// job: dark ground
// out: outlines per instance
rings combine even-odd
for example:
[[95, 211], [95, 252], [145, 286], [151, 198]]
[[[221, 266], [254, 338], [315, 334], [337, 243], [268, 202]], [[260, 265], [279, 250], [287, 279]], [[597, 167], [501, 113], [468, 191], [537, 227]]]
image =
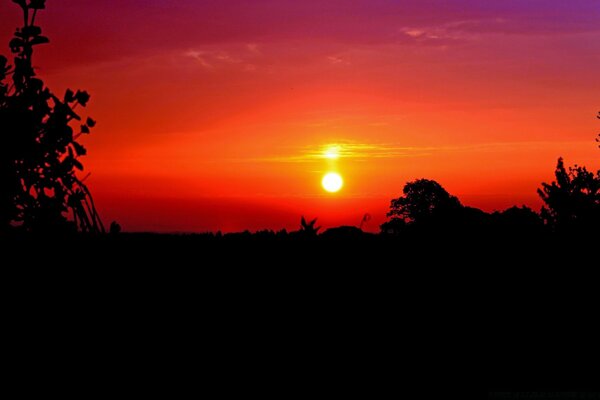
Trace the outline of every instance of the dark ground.
[[2, 262], [7, 333], [20, 345], [10, 347], [21, 355], [19, 362], [26, 364], [32, 355], [41, 356], [40, 368], [50, 371], [58, 368], [72, 380], [112, 393], [108, 383], [121, 382], [137, 387], [176, 397], [184, 387], [205, 394], [217, 387], [222, 397], [240, 396], [338, 396], [346, 393], [361, 397], [399, 397], [403, 398], [488, 397], [488, 391], [581, 389], [595, 382], [598, 372], [598, 242], [591, 239], [546, 237], [537, 241], [524, 237], [443, 237], [328, 239], [184, 236], [125, 234], [113, 237], [44, 240], [28, 238], [3, 239], [3, 254], [16, 255], [21, 262]]

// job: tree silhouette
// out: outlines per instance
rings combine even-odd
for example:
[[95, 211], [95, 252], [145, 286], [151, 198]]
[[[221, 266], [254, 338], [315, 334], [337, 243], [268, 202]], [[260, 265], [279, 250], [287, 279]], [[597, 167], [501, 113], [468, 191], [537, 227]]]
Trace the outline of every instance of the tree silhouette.
[[[78, 158], [86, 154], [86, 148], [76, 141], [80, 135], [89, 134], [96, 122], [89, 117], [84, 123], [79, 122], [76, 133], [71, 125], [82, 118], [74, 111], [78, 106], [85, 107], [90, 99], [88, 92], [67, 90], [62, 98], [55, 96], [36, 75], [32, 60], [34, 47], [49, 43], [49, 39], [42, 35], [42, 29], [35, 24], [38, 12], [45, 8], [45, 0], [13, 0], [23, 11], [23, 26], [17, 29], [9, 45], [11, 51], [14, 55], [14, 67], [5, 56], [0, 56], [0, 130], [3, 142], [0, 147], [0, 232], [18, 228], [30, 232], [52, 232], [81, 230], [89, 232], [104, 231], [88, 189], [76, 175], [76, 171], [83, 171], [83, 166]], [[66, 213], [72, 211], [73, 220], [69, 222]]]
[[407, 224], [403, 218], [394, 217], [380, 225], [380, 229], [382, 234], [391, 235], [399, 235], [405, 232], [407, 228]]
[[585, 168], [575, 165], [567, 170], [564, 165], [563, 159], [559, 157], [555, 173], [556, 180], [551, 183], [542, 183], [542, 188], [538, 189], [538, 193], [546, 205], [542, 209], [542, 216], [545, 222], [554, 230], [560, 232], [571, 232], [575, 230], [585, 231], [590, 228], [598, 229], [600, 222], [600, 170], [596, 175]]
[[501, 212], [494, 212], [492, 215], [493, 220], [496, 229], [502, 232], [508, 232], [522, 234], [540, 233], [543, 229], [543, 222], [539, 214], [534, 211], [530, 208], [526, 206], [519, 207], [513, 206]]
[[460, 212], [462, 205], [456, 197], [451, 195], [436, 181], [425, 179], [420, 179], [407, 183], [404, 187], [403, 191], [404, 195], [391, 201], [390, 210], [387, 216], [394, 218], [399, 218], [408, 223], [421, 225], [439, 221]]

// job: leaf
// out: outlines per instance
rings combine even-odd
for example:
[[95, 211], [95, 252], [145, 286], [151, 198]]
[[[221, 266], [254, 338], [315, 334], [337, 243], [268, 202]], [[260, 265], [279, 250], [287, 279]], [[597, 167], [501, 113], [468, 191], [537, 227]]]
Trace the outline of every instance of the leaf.
[[34, 71], [31, 65], [28, 61], [21, 57], [15, 57], [14, 61], [15, 63], [15, 75], [19, 75], [22, 77], [27, 77], [27, 78], [31, 77], [35, 75]]
[[68, 116], [75, 120], [80, 121], [81, 119], [82, 118], [69, 107], [67, 111]]
[[84, 170], [84, 168], [83, 166], [78, 160], [74, 159], [72, 161], [73, 166], [79, 170], [82, 171]]
[[[7, 66], [7, 62], [8, 62], [7, 58], [1, 55], [0, 56], [0, 81], [3, 81], [5, 78], [10, 68], [10, 66]], [[0, 85], [1, 87], [1, 83]]]
[[86, 125], [87, 125], [91, 128], [95, 127], [96, 123], [96, 121], [89, 117], [88, 117], [86, 121]]
[[64, 97], [64, 102], [67, 103], [73, 102], [75, 100], [74, 93], [72, 90], [68, 89], [67, 90]]
[[82, 91], [78, 90], [75, 95], [75, 99], [79, 102], [78, 103], [85, 107], [90, 98], [90, 96], [86, 91]]
[[36, 92], [38, 92], [42, 90], [43, 88], [43, 81], [41, 80], [36, 78], [32, 78], [29, 82], [29, 87]]
[[36, 26], [26, 26], [21, 29], [21, 34], [26, 37], [32, 37], [36, 36], [41, 35], [42, 31], [40, 27]]
[[31, 0], [29, 6], [29, 8], [34, 9], [45, 9], [45, 1], [47, 0]]
[[37, 36], [33, 38], [30, 43], [32, 46], [35, 45], [46, 44], [50, 42], [50, 41], [47, 37], [43, 36]]
[[9, 42], [9, 46], [11, 49], [11, 51], [15, 53], [19, 51], [24, 45], [25, 44], [23, 40], [19, 38], [14, 38]]
[[79, 156], [85, 156], [87, 153], [87, 151], [85, 147], [77, 142], [73, 142], [72, 145], [74, 149], [76, 154]]
[[90, 132], [90, 130], [88, 126], [86, 125], [81, 125], [81, 133], [84, 134], [89, 134]]
[[26, 0], [13, 0], [13, 2], [17, 4], [23, 8], [24, 9], [28, 8], [27, 7]]

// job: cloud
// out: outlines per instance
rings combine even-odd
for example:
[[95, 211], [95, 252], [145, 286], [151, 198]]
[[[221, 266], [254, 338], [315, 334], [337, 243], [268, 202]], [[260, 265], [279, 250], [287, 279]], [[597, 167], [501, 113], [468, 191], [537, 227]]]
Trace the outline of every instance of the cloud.
[[404, 38], [421, 43], [433, 43], [441, 41], [467, 41], [490, 35], [522, 35], [526, 36], [539, 35], [568, 35], [582, 33], [599, 33], [600, 29], [591, 25], [583, 13], [574, 14], [570, 18], [563, 15], [559, 16], [553, 16], [546, 10], [540, 10], [539, 14], [530, 14], [521, 10], [514, 9], [501, 11], [495, 15], [484, 13], [471, 19], [450, 19], [443, 22], [413, 25], [406, 25], [399, 29]]
[[185, 52], [185, 56], [195, 59], [202, 66], [208, 69], [212, 69], [214, 67], [206, 60], [205, 53], [201, 51], [192, 50]]
[[332, 143], [315, 146], [310, 146], [298, 149], [295, 154], [238, 160], [244, 162], [303, 163], [316, 163], [331, 159], [345, 159], [362, 162], [378, 159], [391, 159], [406, 158], [427, 157], [439, 154], [470, 152], [498, 152], [513, 151], [517, 149], [534, 150], [553, 144], [549, 142], [509, 142], [487, 143], [468, 145], [418, 146], [407, 146], [391, 143], [369, 143], [349, 142], [347, 143]]
[[203, 67], [207, 69], [213, 69], [220, 66], [243, 63], [244, 60], [228, 51], [218, 50], [194, 50], [185, 51], [184, 55], [195, 60]]
[[415, 157], [424, 155], [429, 152], [432, 148], [399, 146], [394, 144], [354, 143], [334, 143], [311, 148], [306, 151], [304, 155], [305, 158], [314, 160], [330, 158], [328, 156], [330, 149], [335, 148], [339, 158], [353, 159], [358, 160], [366, 160], [376, 158], [392, 158]]
[[247, 50], [252, 53], [257, 54], [261, 54], [259, 46], [257, 43], [248, 43], [246, 46]]
[[508, 29], [507, 20], [500, 18], [490, 18], [488, 19], [464, 20], [453, 21], [438, 25], [418, 26], [406, 26], [401, 28], [400, 31], [403, 35], [417, 42], [424, 42], [436, 44], [443, 41], [448, 42], [454, 42], [471, 40], [479, 37], [485, 34], [502, 32], [504, 29]]
[[[133, 56], [184, 51], [191, 48], [239, 46], [241, 58], [264, 51], [263, 46], [287, 47], [294, 42], [311, 43], [316, 48], [328, 43], [342, 47], [435, 42], [449, 36], [486, 33], [534, 35], [556, 35], [588, 32], [600, 32], [598, 0], [506, 0], [502, 1], [462, 0], [355, 0], [302, 1], [292, 0], [269, 0], [249, 2], [245, 0], [211, 1], [183, 0], [178, 1], [158, 0], [147, 1], [140, 7], [141, 0], [105, 0], [101, 2], [66, 0], [52, 3], [51, 14], [42, 14], [57, 55], [46, 67], [63, 67], [117, 60]], [[0, 19], [0, 27], [11, 27], [18, 23], [17, 12], [8, 12], [12, 7], [0, 2]], [[214, 66], [209, 57], [200, 54], [199, 62], [206, 68]], [[0, 37], [9, 40], [11, 29], [2, 29]], [[79, 23], [69, 25], [75, 17]], [[499, 24], [496, 19], [505, 20]]]
[[420, 37], [426, 34], [426, 31], [422, 29], [412, 28], [403, 28], [402, 31], [407, 35], [411, 37], [416, 38]]
[[343, 58], [339, 56], [331, 55], [333, 56], [328, 56], [327, 58], [330, 63], [334, 65], [349, 65], [350, 63]]
[[388, 144], [350, 143], [330, 143], [322, 145], [305, 147], [297, 150], [295, 154], [291, 154], [271, 157], [255, 158], [248, 160], [239, 160], [243, 161], [289, 163], [314, 163], [333, 158], [338, 159], [352, 159], [356, 161], [366, 161], [372, 159], [418, 157], [429, 155], [433, 148], [419, 147], [411, 147]]
[[241, 61], [240, 59], [232, 56], [226, 52], [219, 52], [214, 55], [214, 59], [227, 63], [240, 63]]

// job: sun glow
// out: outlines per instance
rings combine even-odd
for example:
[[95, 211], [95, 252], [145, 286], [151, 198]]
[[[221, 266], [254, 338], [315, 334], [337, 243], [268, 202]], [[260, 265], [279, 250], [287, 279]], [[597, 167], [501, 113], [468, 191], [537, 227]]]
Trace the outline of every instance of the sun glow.
[[325, 175], [322, 180], [322, 185], [324, 189], [328, 192], [333, 193], [338, 192], [343, 186], [343, 180], [341, 176], [337, 173], [332, 172]]
[[340, 146], [328, 146], [324, 151], [324, 157], [328, 159], [335, 160], [339, 158], [340, 156]]

